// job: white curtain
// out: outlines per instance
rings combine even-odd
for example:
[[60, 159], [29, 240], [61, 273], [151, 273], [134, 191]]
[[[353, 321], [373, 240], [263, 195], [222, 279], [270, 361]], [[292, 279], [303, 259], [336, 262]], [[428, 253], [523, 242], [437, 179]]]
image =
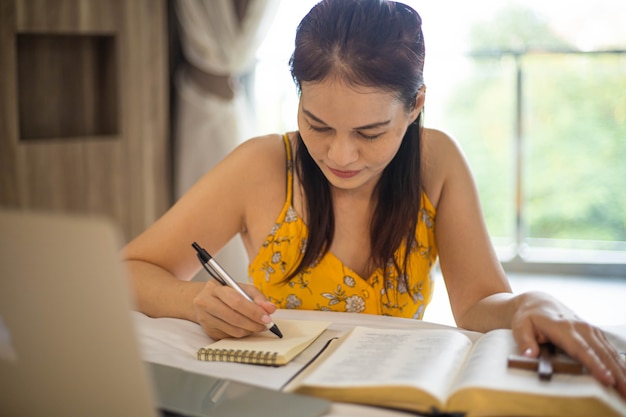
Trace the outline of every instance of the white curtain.
[[[176, 113], [174, 124], [175, 177], [174, 181], [175, 197], [179, 198], [186, 190], [242, 141], [257, 134], [254, 130], [254, 121], [249, 109], [245, 91], [236, 82], [231, 84], [232, 98], [218, 95], [201, 86], [192, 75], [190, 67], [181, 67], [175, 74]], [[250, 0], [245, 3], [245, 12], [240, 15], [236, 12], [237, 0], [176, 0], [174, 5], [179, 29], [181, 48], [185, 59], [196, 73], [205, 74], [209, 77], [236, 80], [238, 76], [250, 70], [254, 63], [256, 52], [275, 16], [280, 0]], [[238, 280], [245, 280], [247, 276], [247, 258], [240, 239], [234, 239], [215, 256]]]

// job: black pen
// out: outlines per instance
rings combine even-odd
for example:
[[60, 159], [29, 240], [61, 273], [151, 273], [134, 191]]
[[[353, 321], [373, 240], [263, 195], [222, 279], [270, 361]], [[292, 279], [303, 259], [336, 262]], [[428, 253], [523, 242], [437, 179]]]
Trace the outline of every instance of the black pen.
[[[217, 262], [205, 249], [195, 242], [193, 242], [192, 246], [197, 252], [197, 256], [205, 270], [222, 285], [233, 288], [248, 300], [254, 302], [252, 299], [240, 286]], [[265, 325], [269, 330], [280, 338], [284, 337], [274, 322], [271, 322]]]

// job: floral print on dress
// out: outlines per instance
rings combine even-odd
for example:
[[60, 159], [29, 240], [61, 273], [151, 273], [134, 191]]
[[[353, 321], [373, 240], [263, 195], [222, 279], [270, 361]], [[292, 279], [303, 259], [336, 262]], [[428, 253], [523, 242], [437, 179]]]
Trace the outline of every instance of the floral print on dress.
[[364, 311], [366, 307], [366, 303], [364, 298], [358, 295], [352, 295], [348, 296], [340, 284], [339, 284], [334, 292], [326, 292], [321, 294], [324, 298], [328, 299], [328, 308], [343, 303], [346, 312], [354, 312], [359, 313]]
[[426, 208], [422, 207], [420, 211], [421, 211], [421, 218], [422, 222], [426, 225], [427, 228], [432, 229], [434, 226], [434, 216], [435, 218], [434, 212], [432, 212]]
[[[406, 280], [400, 278], [391, 260], [384, 270], [380, 267], [368, 277], [362, 277], [343, 264], [340, 259], [330, 252], [319, 258], [288, 282], [284, 281], [291, 268], [295, 267], [305, 250], [309, 230], [291, 204], [293, 193], [293, 176], [291, 160], [291, 149], [287, 138], [284, 137], [288, 157], [288, 183], [286, 200], [276, 222], [249, 268], [249, 280], [274, 303], [280, 308], [362, 313], [385, 315], [421, 319], [432, 296], [434, 282], [430, 273], [438, 257], [434, 236], [436, 212], [426, 195], [422, 194], [422, 207], [418, 213], [419, 219], [415, 235], [417, 240], [409, 248], [409, 267]], [[396, 262], [403, 261], [406, 248], [402, 246], [395, 255]]]
[[308, 289], [310, 295], [313, 292], [308, 288], [309, 286], [309, 281], [305, 277], [309, 274], [306, 272], [299, 274], [290, 281], [288, 285], [292, 288]]
[[329, 300], [328, 303], [329, 307], [339, 303], [344, 299], [345, 299], [345, 293], [342, 289], [341, 285], [338, 285], [336, 290], [333, 292], [325, 292], [321, 294], [321, 296]]
[[352, 295], [345, 300], [346, 308], [346, 312], [350, 312], [359, 313], [363, 312], [365, 309], [365, 300], [362, 298], [356, 295]]
[[343, 279], [344, 284], [351, 288], [355, 287], [356, 283], [356, 281], [353, 276], [345, 275]]
[[268, 263], [264, 263], [262, 267], [261, 265], [260, 271], [264, 272], [264, 277], [266, 282], [270, 282], [271, 275], [275, 272], [274, 268], [270, 265]]
[[296, 309], [302, 305], [302, 302], [300, 298], [299, 298], [294, 294], [290, 294], [287, 298], [285, 306], [285, 308], [290, 309]]
[[287, 213], [285, 217], [285, 222], [290, 223], [298, 220], [298, 216], [296, 211], [294, 210], [292, 206], [289, 206]]

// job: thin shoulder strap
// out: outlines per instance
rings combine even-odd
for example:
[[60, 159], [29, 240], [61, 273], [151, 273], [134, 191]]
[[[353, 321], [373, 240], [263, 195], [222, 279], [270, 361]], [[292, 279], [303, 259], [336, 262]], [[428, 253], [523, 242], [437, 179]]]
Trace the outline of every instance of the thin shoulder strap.
[[287, 160], [287, 197], [286, 201], [293, 205], [293, 164], [291, 143], [287, 134], [286, 133], [283, 135], [283, 139], [285, 147]]

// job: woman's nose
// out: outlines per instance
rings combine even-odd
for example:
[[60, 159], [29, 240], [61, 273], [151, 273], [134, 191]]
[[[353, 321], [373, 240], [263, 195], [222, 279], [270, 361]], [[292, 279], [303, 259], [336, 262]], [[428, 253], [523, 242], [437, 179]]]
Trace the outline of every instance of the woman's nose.
[[332, 141], [328, 152], [328, 156], [332, 162], [336, 163], [336, 168], [346, 167], [357, 160], [359, 156], [357, 144], [354, 138], [352, 138], [348, 135], [337, 135]]

